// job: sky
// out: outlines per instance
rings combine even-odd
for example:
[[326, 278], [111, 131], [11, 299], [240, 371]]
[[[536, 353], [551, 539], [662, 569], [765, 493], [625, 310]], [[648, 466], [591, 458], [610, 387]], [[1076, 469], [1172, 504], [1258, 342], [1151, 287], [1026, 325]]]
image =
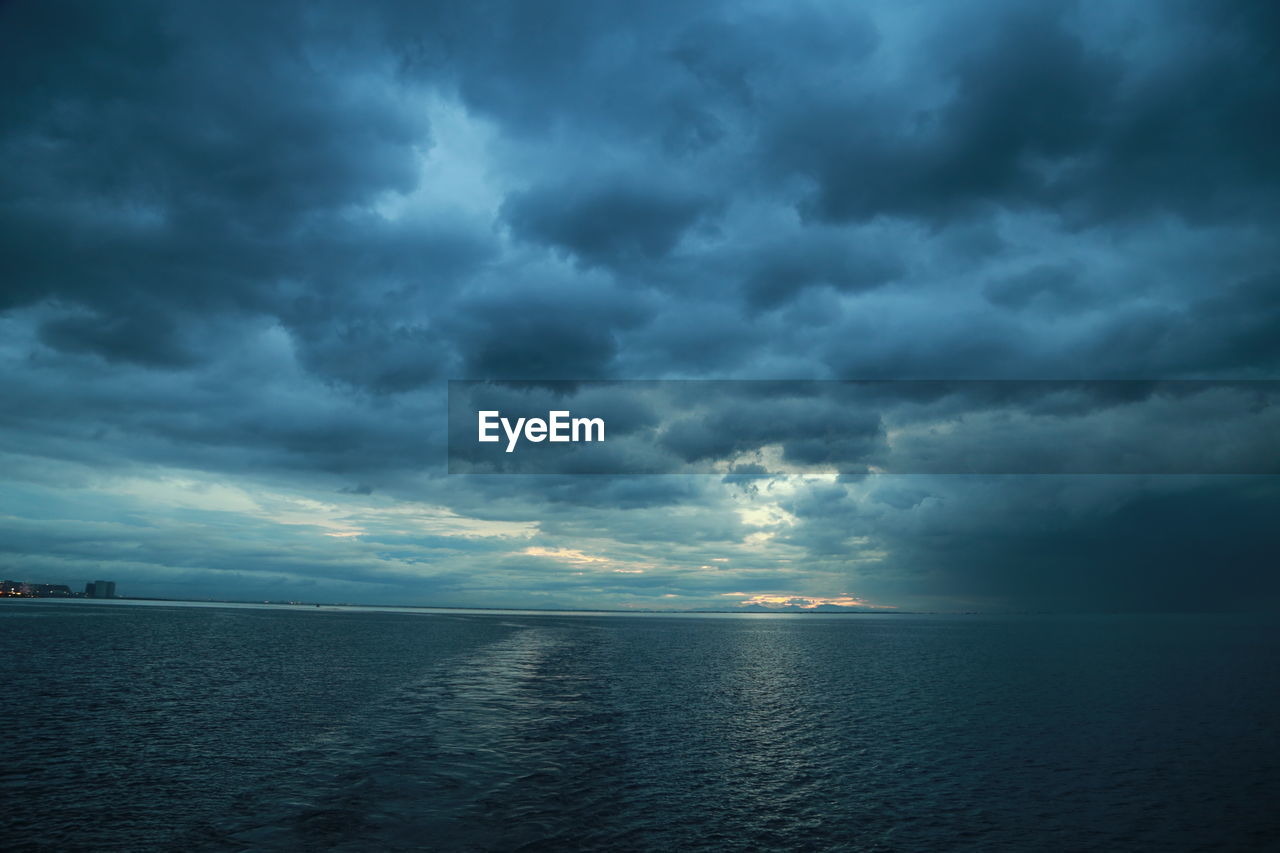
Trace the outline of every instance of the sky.
[[[1280, 380], [1280, 146], [1276, 146], [1280, 7], [1268, 2], [660, 2], [17, 2], [0, 7], [0, 574], [49, 584], [114, 579], [121, 595], [461, 606], [637, 609], [1224, 610], [1280, 607], [1280, 488], [1274, 432], [1254, 432], [1244, 457], [1266, 474], [1212, 473], [1239, 433], [1217, 429], [1212, 396], [1142, 411], [1091, 401], [1068, 416], [1033, 404], [960, 401], [929, 413], [928, 430], [964, 425], [973, 447], [1005, 448], [1034, 415], [1064, 451], [1103, 435], [1139, 449], [1175, 436], [1181, 464], [1155, 473], [852, 474], [838, 465], [779, 465], [815, 433], [852, 428], [851, 442], [895, 432], [821, 400], [770, 407], [761, 429], [741, 399], [706, 405], [667, 444], [721, 473], [456, 475], [446, 472], [447, 380]], [[1274, 394], [1244, 407], [1275, 425]]]

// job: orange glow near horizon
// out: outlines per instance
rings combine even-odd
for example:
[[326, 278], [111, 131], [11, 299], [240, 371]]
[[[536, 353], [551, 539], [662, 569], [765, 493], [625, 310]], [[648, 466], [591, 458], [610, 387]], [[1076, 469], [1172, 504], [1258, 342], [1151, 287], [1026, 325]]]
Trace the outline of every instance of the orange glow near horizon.
[[794, 607], [801, 609], [812, 609], [825, 605], [831, 605], [843, 607], [855, 607], [875, 609], [898, 609], [892, 605], [877, 605], [844, 593], [835, 597], [818, 597], [784, 594], [761, 593], [757, 594], [737, 592], [721, 594], [725, 596], [742, 598], [738, 606], [756, 605], [774, 608]]

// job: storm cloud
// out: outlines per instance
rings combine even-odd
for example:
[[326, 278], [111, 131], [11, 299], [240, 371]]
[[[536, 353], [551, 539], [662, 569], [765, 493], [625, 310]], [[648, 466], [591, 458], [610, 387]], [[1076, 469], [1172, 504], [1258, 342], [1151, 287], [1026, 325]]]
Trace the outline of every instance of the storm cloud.
[[[15, 3], [0, 4], [0, 245], [0, 565], [6, 577], [70, 584], [110, 575], [126, 594], [502, 606], [732, 608], [740, 602], [913, 608], [1186, 609], [1280, 605], [1266, 561], [1279, 502], [1272, 476], [871, 476], [780, 467], [864, 459], [893, 440], [899, 454], [940, 423], [964, 424], [971, 451], [1015, 449], [1027, 422], [1075, 422], [1055, 440], [1068, 455], [1098, 436], [1141, 436], [1122, 403], [925, 399], [900, 408], [891, 424], [797, 397], [755, 422], [750, 399], [700, 400], [680, 415], [621, 393], [599, 403], [652, 439], [643, 453], [732, 463], [713, 476], [448, 476], [446, 380], [1280, 379], [1280, 156], [1274, 143], [1280, 90], [1275, 4], [1252, 2], [814, 4], [540, 3]], [[1163, 438], [1183, 456], [1228, 452], [1191, 403], [1171, 409]], [[781, 459], [742, 457], [769, 445], [785, 448]], [[630, 464], [639, 443], [609, 448]]]

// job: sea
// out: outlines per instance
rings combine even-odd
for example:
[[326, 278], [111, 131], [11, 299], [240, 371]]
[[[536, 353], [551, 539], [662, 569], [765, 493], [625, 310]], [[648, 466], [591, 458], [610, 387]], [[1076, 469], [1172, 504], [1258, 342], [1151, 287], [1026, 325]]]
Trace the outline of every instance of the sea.
[[38, 601], [0, 602], [0, 850], [876, 851], [1157, 851], [1280, 850], [1280, 621], [1264, 616], [1189, 615], [541, 614], [522, 612], [420, 612], [355, 608]]

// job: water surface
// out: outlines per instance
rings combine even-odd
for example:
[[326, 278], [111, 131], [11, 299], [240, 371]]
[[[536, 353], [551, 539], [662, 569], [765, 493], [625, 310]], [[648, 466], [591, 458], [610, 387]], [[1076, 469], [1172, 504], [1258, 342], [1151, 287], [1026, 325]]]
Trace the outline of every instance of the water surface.
[[334, 609], [130, 606], [27, 601], [0, 604], [0, 648], [7, 667], [0, 709], [7, 724], [0, 845], [9, 849], [882, 850], [1125, 850], [1262, 849], [1280, 833], [1273, 807], [1280, 778], [1277, 660], [1280, 626], [1262, 618], [1210, 616], [1007, 617], [874, 615], [723, 618], [401, 613]]

